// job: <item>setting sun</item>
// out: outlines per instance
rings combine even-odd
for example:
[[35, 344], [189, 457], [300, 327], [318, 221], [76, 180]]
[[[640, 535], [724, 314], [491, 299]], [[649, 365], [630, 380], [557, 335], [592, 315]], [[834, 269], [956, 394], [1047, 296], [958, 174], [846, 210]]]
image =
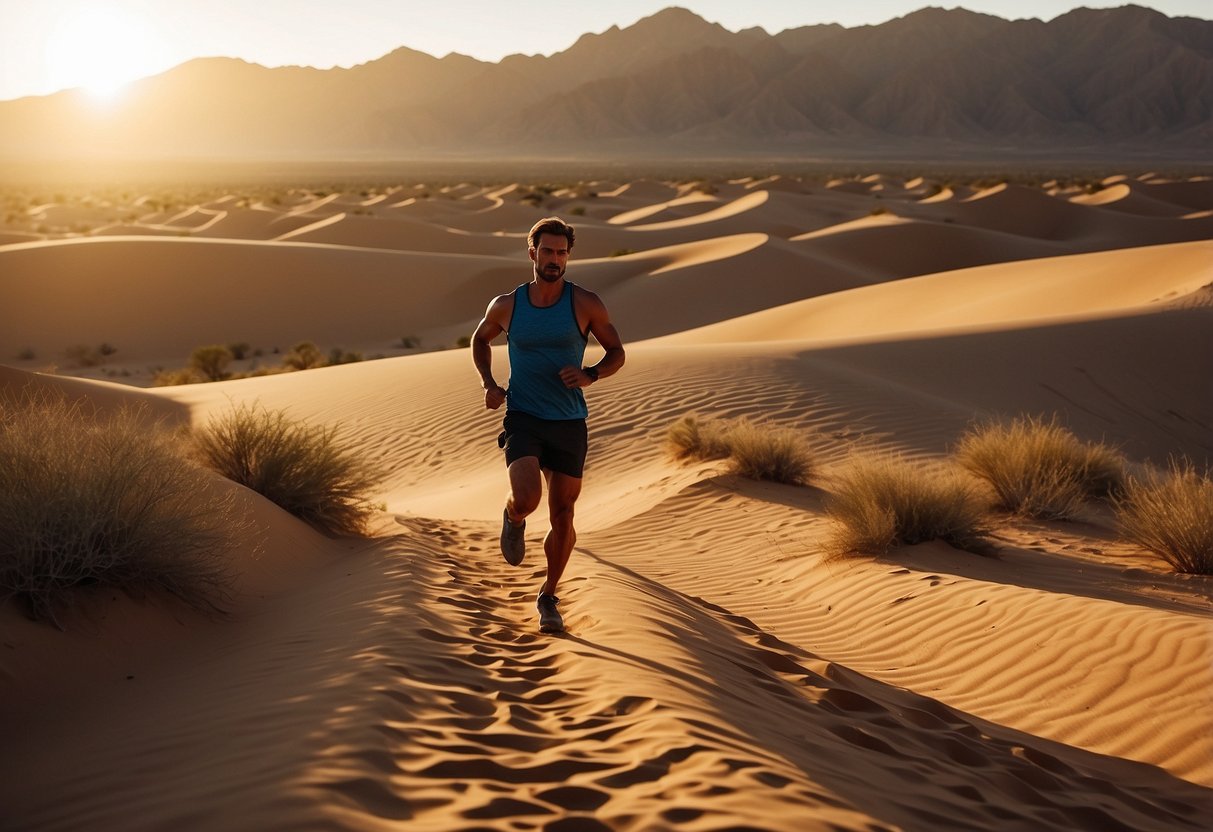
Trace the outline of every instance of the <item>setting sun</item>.
[[128, 82], [156, 70], [161, 45], [151, 29], [143, 19], [120, 7], [101, 4], [82, 4], [75, 13], [61, 18], [47, 43], [45, 57], [47, 68], [62, 87], [81, 87], [97, 100], [105, 101], [114, 99]]

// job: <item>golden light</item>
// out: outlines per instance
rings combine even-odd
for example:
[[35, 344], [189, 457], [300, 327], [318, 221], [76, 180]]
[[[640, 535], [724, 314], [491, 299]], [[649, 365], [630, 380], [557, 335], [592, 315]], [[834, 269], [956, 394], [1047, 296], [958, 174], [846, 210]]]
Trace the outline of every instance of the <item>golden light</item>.
[[62, 88], [82, 88], [98, 101], [112, 101], [128, 82], [157, 71], [162, 65], [159, 59], [164, 49], [146, 22], [118, 5], [91, 2], [80, 4], [58, 21], [45, 46], [45, 58], [47, 69], [56, 86]]

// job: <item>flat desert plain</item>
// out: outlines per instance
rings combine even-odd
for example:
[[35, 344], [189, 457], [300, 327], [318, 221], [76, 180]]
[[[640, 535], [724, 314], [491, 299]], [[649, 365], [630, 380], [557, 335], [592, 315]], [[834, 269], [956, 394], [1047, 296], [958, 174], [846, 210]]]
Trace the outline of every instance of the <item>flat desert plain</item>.
[[[0, 388], [12, 407], [24, 390], [62, 390], [107, 411], [138, 400], [172, 423], [199, 425], [239, 404], [258, 403], [310, 423], [338, 426], [346, 443], [387, 472], [370, 538], [329, 539], [252, 492], [223, 480], [245, 519], [227, 615], [207, 618], [165, 600], [97, 591], [61, 620], [67, 631], [26, 620], [14, 602], [0, 608], [0, 827], [17, 830], [319, 829], [514, 830], [1207, 829], [1213, 813], [1213, 578], [1183, 575], [1120, 537], [1106, 505], [1065, 523], [993, 515], [992, 553], [979, 555], [935, 541], [874, 556], [825, 557], [835, 476], [856, 454], [877, 450], [942, 461], [974, 420], [1053, 414], [1081, 439], [1118, 446], [1134, 466], [1181, 456], [1207, 467], [1213, 445], [1213, 180], [1118, 175], [1087, 186], [950, 183], [878, 175], [821, 181], [782, 176], [686, 182], [650, 180], [385, 187], [47, 199], [10, 211], [0, 248]], [[544, 215], [561, 215], [579, 229], [568, 277], [602, 296], [628, 348], [624, 370], [590, 388], [590, 458], [577, 515], [579, 538], [560, 592], [568, 633], [539, 635], [533, 604], [543, 573], [544, 510], [530, 518], [527, 560], [510, 568], [497, 550], [506, 473], [496, 443], [501, 413], [486, 411], [468, 350], [459, 348], [492, 297], [530, 279], [525, 230]], [[751, 420], [800, 432], [820, 459], [819, 474], [802, 487], [741, 479], [719, 462], [675, 462], [664, 446], [665, 429], [685, 414]], [[152, 387], [155, 375], [187, 366], [197, 346], [244, 344], [230, 374], [267, 373], [302, 341], [370, 360], [205, 383]], [[499, 345], [493, 359], [501, 380], [508, 357]]]

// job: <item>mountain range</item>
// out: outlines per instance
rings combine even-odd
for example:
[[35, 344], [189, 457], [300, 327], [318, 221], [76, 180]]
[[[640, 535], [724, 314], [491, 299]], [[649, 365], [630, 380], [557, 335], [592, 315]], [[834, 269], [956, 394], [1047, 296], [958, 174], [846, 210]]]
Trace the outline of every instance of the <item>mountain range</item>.
[[440, 59], [405, 47], [352, 68], [268, 68], [229, 58], [196, 59], [130, 85], [119, 101], [102, 108], [78, 90], [0, 102], [0, 156], [8, 159], [105, 156], [153, 158], [401, 159], [450, 156], [631, 155], [658, 157], [825, 153], [858, 148], [917, 148], [938, 154], [975, 148], [1012, 152], [1132, 150], [1188, 151], [1203, 159], [1213, 147], [1213, 20], [1169, 17], [1139, 6], [1110, 9], [1078, 9], [1049, 21], [1004, 19], [961, 9], [927, 8], [876, 26], [813, 25], [770, 34], [758, 27], [733, 32], [681, 8], [668, 8], [629, 26], [581, 36], [570, 48], [549, 56], [512, 55], [492, 64], [454, 53]]

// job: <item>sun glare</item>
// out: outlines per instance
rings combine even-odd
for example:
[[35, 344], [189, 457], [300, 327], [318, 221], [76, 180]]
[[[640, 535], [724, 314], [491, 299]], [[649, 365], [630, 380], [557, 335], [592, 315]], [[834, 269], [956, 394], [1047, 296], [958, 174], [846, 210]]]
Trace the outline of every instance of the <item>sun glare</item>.
[[114, 101], [129, 82], [159, 69], [158, 58], [163, 48], [146, 22], [141, 18], [118, 6], [104, 3], [79, 4], [72, 13], [64, 15], [55, 28], [46, 45], [45, 55], [48, 69], [59, 88], [81, 88], [99, 102]]

